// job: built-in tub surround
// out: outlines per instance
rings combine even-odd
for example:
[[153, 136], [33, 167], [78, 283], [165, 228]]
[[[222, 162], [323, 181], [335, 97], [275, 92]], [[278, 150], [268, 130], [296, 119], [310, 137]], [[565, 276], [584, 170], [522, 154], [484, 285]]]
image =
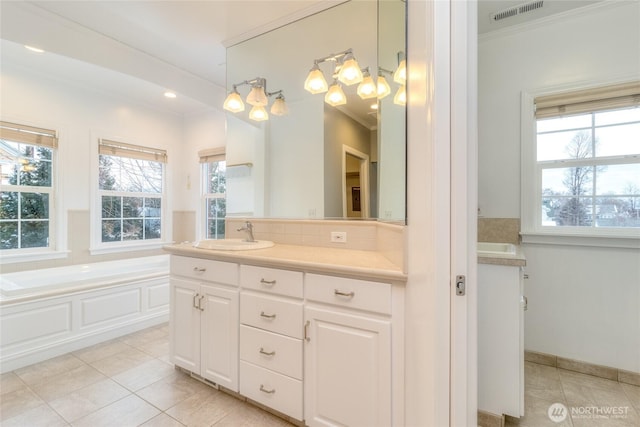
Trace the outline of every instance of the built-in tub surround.
[[44, 360], [167, 321], [169, 309], [169, 255], [163, 255], [19, 272], [2, 275], [0, 298], [0, 369], [4, 372]]

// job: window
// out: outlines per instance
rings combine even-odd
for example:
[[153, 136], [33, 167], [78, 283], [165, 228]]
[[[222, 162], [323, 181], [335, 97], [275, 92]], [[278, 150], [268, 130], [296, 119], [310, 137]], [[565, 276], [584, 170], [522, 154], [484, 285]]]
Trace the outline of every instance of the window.
[[[531, 176], [523, 175], [523, 183], [534, 187], [532, 192], [523, 187], [523, 194], [535, 194], [535, 202], [523, 211], [523, 215], [533, 217], [528, 221], [532, 230], [555, 233], [562, 232], [602, 235], [606, 233], [621, 234], [637, 233], [640, 229], [640, 107], [640, 81], [635, 83], [619, 85], [535, 98], [535, 141], [530, 151], [534, 165]], [[538, 212], [532, 215], [531, 208]]]
[[0, 249], [4, 253], [12, 251], [17, 252], [33, 248], [55, 249], [55, 216], [53, 207], [55, 202], [55, 161], [58, 142], [55, 131], [0, 121]]
[[202, 234], [207, 239], [225, 239], [226, 193], [226, 169], [225, 154], [222, 148], [206, 150], [198, 152], [202, 169], [202, 185], [203, 221], [204, 231]]
[[159, 241], [163, 238], [164, 182], [164, 174], [167, 158], [166, 151], [102, 139], [99, 144], [98, 196], [99, 200], [100, 245], [121, 246], [143, 241]]

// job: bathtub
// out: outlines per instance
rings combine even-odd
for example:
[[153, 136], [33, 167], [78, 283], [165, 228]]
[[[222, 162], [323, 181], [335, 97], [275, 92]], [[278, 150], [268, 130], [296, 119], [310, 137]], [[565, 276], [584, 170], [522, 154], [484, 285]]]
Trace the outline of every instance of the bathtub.
[[141, 329], [168, 321], [169, 307], [169, 255], [153, 256], [19, 272], [0, 275], [0, 372], [5, 372], [136, 331]]

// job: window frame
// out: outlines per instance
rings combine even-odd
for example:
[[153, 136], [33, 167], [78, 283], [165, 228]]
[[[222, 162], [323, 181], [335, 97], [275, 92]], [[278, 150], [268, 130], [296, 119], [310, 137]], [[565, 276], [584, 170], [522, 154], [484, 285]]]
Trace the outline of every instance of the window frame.
[[[64, 139], [66, 134], [62, 126], [55, 124], [31, 121], [21, 118], [3, 117], [0, 121], [10, 124], [14, 124], [26, 129], [30, 128], [52, 132], [56, 141], [50, 146], [46, 144], [35, 144], [25, 141], [14, 141], [21, 143], [35, 146], [39, 145], [52, 150], [51, 161], [52, 168], [51, 177], [51, 187], [31, 186], [19, 186], [18, 192], [45, 192], [49, 194], [49, 245], [45, 247], [22, 248], [3, 250], [0, 257], [0, 264], [17, 263], [66, 258], [70, 252], [67, 248], [67, 216], [64, 207], [60, 172], [63, 168]], [[3, 187], [2, 191], [11, 191], [10, 187]], [[7, 140], [13, 140], [10, 136]]]
[[[225, 147], [218, 147], [216, 148], [202, 150], [198, 152], [200, 167], [200, 199], [199, 208], [200, 212], [198, 216], [199, 220], [198, 235], [199, 240], [211, 238], [208, 232], [208, 201], [214, 199], [223, 199], [227, 200], [227, 193], [208, 193], [208, 172], [209, 164], [216, 162], [225, 162], [225, 179], [227, 176], [227, 163]], [[226, 215], [225, 217], [225, 237], [226, 235]]]
[[[588, 246], [626, 248], [640, 248], [640, 228], [610, 227], [548, 226], [542, 226], [542, 170], [545, 169], [540, 163], [548, 164], [553, 163], [560, 168], [560, 162], [555, 161], [547, 162], [537, 162], [537, 119], [535, 115], [535, 98], [568, 90], [582, 90], [589, 89], [594, 86], [581, 86], [583, 87], [559, 88], [536, 92], [521, 92], [521, 99], [521, 233], [523, 243], [542, 244], [557, 244], [574, 246]], [[609, 156], [590, 160], [589, 164], [627, 164], [640, 162], [637, 160], [620, 163], [620, 159], [627, 158], [639, 159], [640, 156]], [[571, 167], [582, 161], [564, 161], [564, 167]]]
[[[170, 227], [169, 193], [166, 184], [170, 182], [168, 174], [169, 169], [167, 160], [161, 161], [162, 167], [162, 193], [147, 193], [103, 190], [99, 189], [99, 165], [101, 140], [135, 148], [147, 148], [147, 145], [124, 143], [117, 142], [123, 139], [132, 140], [131, 138], [112, 138], [93, 135], [92, 140], [97, 142], [92, 147], [91, 176], [92, 180], [91, 191], [91, 220], [90, 231], [91, 235], [89, 252], [94, 255], [123, 252], [160, 249], [170, 241], [169, 231]], [[107, 242], [102, 241], [102, 195], [111, 195], [117, 197], [152, 197], [161, 199], [160, 217], [161, 223], [160, 231], [161, 235], [160, 239], [126, 240]], [[161, 152], [167, 152], [159, 148], [149, 148]]]

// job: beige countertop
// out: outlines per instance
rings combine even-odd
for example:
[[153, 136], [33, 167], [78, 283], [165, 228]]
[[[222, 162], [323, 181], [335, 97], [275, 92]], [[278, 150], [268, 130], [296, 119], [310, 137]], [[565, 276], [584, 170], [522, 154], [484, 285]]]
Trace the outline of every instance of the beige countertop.
[[406, 282], [407, 276], [400, 268], [378, 252], [370, 251], [296, 245], [278, 244], [270, 248], [232, 251], [201, 249], [193, 247], [192, 242], [164, 246], [164, 250], [172, 254], [268, 267], [300, 270], [306, 272], [324, 274], [338, 274], [366, 280], [379, 280], [399, 282]]
[[479, 264], [490, 264], [494, 265], [515, 266], [522, 267], [526, 266], [526, 259], [524, 255], [521, 250], [520, 246], [516, 245], [516, 251], [515, 255], [511, 254], [483, 254], [479, 253], [477, 259]]

